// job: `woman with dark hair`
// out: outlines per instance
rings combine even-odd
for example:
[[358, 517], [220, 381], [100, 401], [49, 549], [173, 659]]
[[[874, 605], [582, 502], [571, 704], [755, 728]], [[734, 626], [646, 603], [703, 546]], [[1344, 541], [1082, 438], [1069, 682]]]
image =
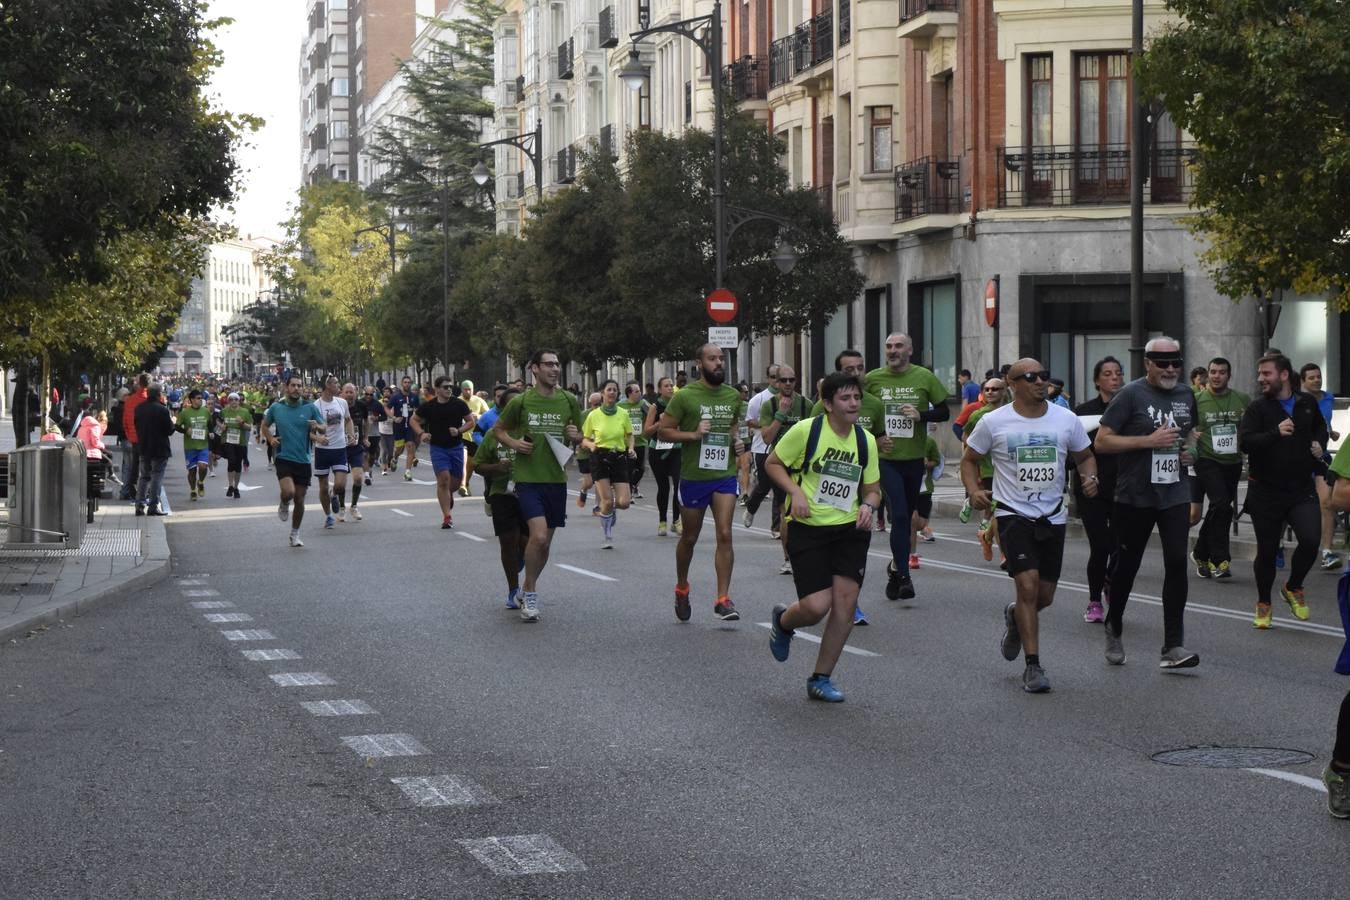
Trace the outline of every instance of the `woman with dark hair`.
[[[657, 398], [649, 407], [643, 431], [650, 437], [649, 453], [651, 469], [657, 482], [658, 536], [666, 536], [668, 532], [668, 520], [677, 536], [681, 531], [681, 518], [678, 494], [682, 458], [680, 445], [660, 440], [657, 434], [657, 425], [674, 393], [674, 383], [670, 377], [661, 377], [657, 385]], [[670, 508], [670, 519], [666, 518], [668, 503]]]
[[603, 533], [602, 549], [613, 549], [613, 530], [617, 516], [616, 509], [627, 509], [631, 501], [629, 465], [636, 455], [630, 417], [619, 409], [620, 389], [617, 381], [609, 378], [600, 385], [601, 405], [587, 415], [582, 427], [582, 447], [592, 453], [591, 472], [598, 502]]
[[[1340, 563], [1340, 557], [1331, 549], [1335, 528], [1335, 519], [1331, 504], [1332, 485], [1336, 476], [1328, 470], [1314, 479], [1321, 509], [1321, 568], [1328, 570], [1336, 568]], [[1321, 368], [1315, 362], [1302, 365], [1299, 372], [1301, 389], [1316, 400], [1332, 441], [1338, 441], [1341, 435], [1331, 427], [1334, 409], [1334, 396], [1331, 392], [1323, 390], [1323, 377]], [[1323, 448], [1323, 461], [1329, 465], [1332, 460], [1329, 448]]]
[[[1115, 541], [1112, 519], [1117, 469], [1117, 456], [1109, 454], [1097, 456], [1098, 490], [1095, 497], [1088, 497], [1084, 492], [1081, 478], [1075, 476], [1073, 484], [1078, 513], [1089, 541], [1090, 553], [1086, 571], [1089, 590], [1089, 603], [1084, 615], [1084, 622], [1099, 623], [1105, 618], [1102, 600], [1106, 579], [1114, 553]], [[1093, 371], [1093, 381], [1098, 393], [1096, 397], [1077, 406], [1073, 411], [1080, 416], [1100, 416], [1123, 385], [1123, 367], [1114, 356], [1108, 356], [1096, 362]], [[1097, 430], [1095, 424], [1087, 429], [1090, 438], [1096, 440]]]

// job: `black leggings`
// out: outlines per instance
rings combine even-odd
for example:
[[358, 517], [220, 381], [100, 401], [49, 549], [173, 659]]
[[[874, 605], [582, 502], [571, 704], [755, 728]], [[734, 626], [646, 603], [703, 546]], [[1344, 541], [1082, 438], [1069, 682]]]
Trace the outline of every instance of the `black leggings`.
[[1189, 509], [1186, 503], [1164, 509], [1133, 506], [1117, 502], [1113, 511], [1113, 521], [1117, 542], [1116, 560], [1109, 574], [1109, 608], [1105, 621], [1117, 636], [1123, 634], [1123, 613], [1155, 524], [1159, 535], [1164, 565], [1164, 581], [1162, 595], [1164, 619], [1164, 649], [1184, 646], [1184, 616], [1188, 587], [1186, 559], [1189, 542]]
[[660, 517], [659, 521], [667, 521], [667, 505], [671, 507], [671, 521], [679, 520], [680, 512], [678, 494], [682, 454], [678, 448], [667, 451], [657, 450], [652, 448], [650, 461], [652, 471], [657, 483], [657, 503]]
[[1237, 490], [1242, 468], [1241, 464], [1224, 464], [1210, 459], [1197, 459], [1195, 466], [1196, 475], [1209, 505], [1197, 536], [1193, 552], [1196, 559], [1216, 563], [1231, 561], [1229, 531], [1233, 521], [1233, 511], [1237, 496]]
[[771, 522], [771, 530], [778, 531], [781, 525], [781, 513], [787, 494], [767, 475], [766, 462], [769, 454], [753, 454], [756, 470], [756, 484], [746, 500], [746, 509], [752, 516], [756, 515], [764, 499], [772, 492], [773, 504]]
[[629, 482], [632, 493], [636, 495], [638, 486], [642, 478], [644, 472], [647, 450], [647, 446], [635, 446], [636, 459], [631, 461], [629, 465]]
[[1336, 762], [1343, 766], [1350, 766], [1350, 692], [1348, 692], [1342, 702], [1337, 722], [1336, 737], [1332, 758]]
[[1318, 497], [1311, 493], [1300, 497], [1297, 492], [1281, 495], [1249, 483], [1248, 495], [1244, 508], [1250, 516], [1257, 543], [1257, 550], [1253, 566], [1258, 602], [1269, 602], [1271, 590], [1275, 580], [1275, 559], [1286, 521], [1293, 528], [1298, 546], [1290, 559], [1287, 583], [1290, 588], [1301, 589], [1305, 577], [1316, 559], [1321, 533], [1321, 513]]
[[1108, 572], [1114, 562], [1116, 542], [1112, 516], [1114, 505], [1111, 495], [1114, 491], [1107, 492], [1106, 485], [1102, 483], [1098, 497], [1089, 498], [1081, 494], [1077, 496], [1078, 512], [1089, 543], [1090, 553], [1086, 568], [1090, 602], [1101, 602]]

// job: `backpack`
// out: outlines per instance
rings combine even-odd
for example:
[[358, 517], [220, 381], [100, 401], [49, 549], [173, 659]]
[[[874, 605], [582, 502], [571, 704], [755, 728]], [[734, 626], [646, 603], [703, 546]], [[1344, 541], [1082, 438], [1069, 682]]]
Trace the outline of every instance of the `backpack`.
[[[812, 417], [804, 454], [802, 468], [795, 471], [797, 483], [800, 487], [806, 469], [814, 455], [818, 444], [824, 420], [826, 416], [822, 414]], [[861, 469], [865, 472], [869, 460], [866, 433], [861, 426], [855, 422], [854, 427], [855, 439], [858, 450], [858, 463]]]

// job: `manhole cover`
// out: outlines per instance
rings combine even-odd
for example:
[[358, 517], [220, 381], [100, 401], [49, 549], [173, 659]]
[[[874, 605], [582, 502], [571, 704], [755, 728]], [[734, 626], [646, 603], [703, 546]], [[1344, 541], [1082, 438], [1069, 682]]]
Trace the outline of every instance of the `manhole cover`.
[[1158, 752], [1150, 756], [1153, 761], [1173, 766], [1217, 768], [1265, 768], [1301, 765], [1316, 759], [1313, 754], [1293, 749], [1265, 747], [1216, 746], [1194, 746]]

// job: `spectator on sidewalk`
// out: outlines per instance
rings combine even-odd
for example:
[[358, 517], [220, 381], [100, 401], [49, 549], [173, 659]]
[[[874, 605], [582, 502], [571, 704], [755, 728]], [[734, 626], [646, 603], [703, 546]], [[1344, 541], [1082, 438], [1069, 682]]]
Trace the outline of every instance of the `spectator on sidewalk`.
[[104, 453], [106, 446], [103, 439], [107, 424], [107, 415], [91, 403], [80, 420], [76, 436], [85, 447], [88, 470], [106, 473], [107, 469]]
[[175, 429], [173, 418], [164, 402], [162, 391], [158, 385], [147, 387], [145, 400], [137, 406], [135, 413], [135, 426], [138, 439], [136, 446], [140, 459], [138, 488], [135, 511], [136, 515], [165, 515], [166, 511], [161, 502], [161, 491], [165, 470], [171, 454], [170, 439]]
[[133, 501], [140, 481], [140, 451], [136, 421], [136, 413], [139, 406], [143, 405], [148, 395], [149, 376], [142, 372], [136, 379], [136, 389], [123, 400], [123, 434], [130, 447], [129, 462], [126, 473], [123, 477], [124, 483], [122, 499]]

